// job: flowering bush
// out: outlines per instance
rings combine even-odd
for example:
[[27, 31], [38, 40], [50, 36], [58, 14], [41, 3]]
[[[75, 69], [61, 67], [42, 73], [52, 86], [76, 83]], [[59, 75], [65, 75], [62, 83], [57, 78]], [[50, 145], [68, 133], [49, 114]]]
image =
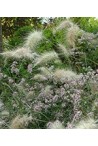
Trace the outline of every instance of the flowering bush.
[[[86, 126], [80, 126], [87, 122], [84, 118], [91, 118], [90, 122], [93, 126], [87, 126], [87, 128], [97, 128], [97, 123], [98, 115], [96, 110], [98, 106], [97, 102], [98, 92], [98, 72], [97, 68], [93, 71], [92, 67], [85, 64], [84, 62], [85, 66], [80, 66], [76, 64], [81, 60], [81, 55], [85, 55], [85, 52], [81, 50], [83, 46], [80, 46], [81, 42], [85, 42], [84, 35], [89, 35], [82, 30], [75, 24], [74, 24], [68, 20], [65, 21], [55, 28], [48, 30], [39, 31], [31, 32], [24, 43], [23, 47], [10, 51], [4, 52], [0, 54], [4, 60], [1, 66], [0, 73], [0, 78], [1, 84], [0, 89], [1, 93], [0, 102], [0, 110], [1, 114], [0, 127], [3, 128], [86, 128]], [[50, 48], [48, 52], [44, 50], [43, 51], [38, 51], [44, 45], [46, 41], [50, 42], [51, 50]], [[89, 38], [87, 38], [87, 42], [89, 42]]]

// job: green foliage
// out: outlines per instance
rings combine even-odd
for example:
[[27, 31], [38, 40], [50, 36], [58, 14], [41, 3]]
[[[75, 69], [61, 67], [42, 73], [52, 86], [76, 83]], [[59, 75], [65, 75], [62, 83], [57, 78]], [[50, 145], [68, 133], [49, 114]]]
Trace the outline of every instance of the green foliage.
[[18, 30], [14, 32], [13, 37], [12, 36], [9, 40], [9, 44], [11, 48], [18, 46], [22, 46], [26, 36], [29, 35], [27, 34], [33, 30], [33, 27], [31, 26], [25, 26], [18, 29]]
[[40, 53], [44, 53], [45, 52], [54, 50], [54, 46], [53, 46], [55, 42], [53, 41], [56, 41], [56, 43], [60, 44], [58, 43], [66, 44], [65, 37], [66, 31], [62, 31], [64, 30], [58, 31], [55, 35], [54, 33], [54, 37], [52, 32], [53, 30], [53, 28], [47, 28], [43, 30], [43, 33], [45, 37], [44, 41], [43, 39], [42, 41], [36, 49], [37, 52]]
[[3, 36], [4, 38], [8, 38], [14, 35], [12, 34], [19, 29], [21, 27], [28, 26], [32, 26], [36, 29], [41, 27], [41, 22], [39, 18], [40, 17], [2, 17], [1, 20], [3, 32]]
[[98, 19], [97, 19], [94, 17], [76, 17], [74, 18], [70, 18], [74, 21], [73, 22], [77, 23], [80, 27], [82, 29], [88, 32], [97, 33], [98, 31]]

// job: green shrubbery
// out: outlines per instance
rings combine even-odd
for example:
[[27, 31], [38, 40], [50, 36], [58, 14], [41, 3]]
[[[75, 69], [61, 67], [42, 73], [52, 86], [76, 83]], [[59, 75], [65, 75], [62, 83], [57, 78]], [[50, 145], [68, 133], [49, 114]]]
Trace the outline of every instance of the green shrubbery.
[[4, 47], [6, 47], [9, 49], [9, 50], [14, 48], [18, 46], [22, 46], [24, 41], [25, 41], [25, 37], [32, 31], [33, 31], [33, 27], [31, 26], [25, 26], [21, 28], [20, 28], [16, 31], [14, 32], [13, 36], [8, 39], [7, 47], [6, 45], [6, 43]]
[[94, 34], [98, 33], [98, 18], [92, 17], [75, 17], [71, 19], [73, 20], [73, 22], [77, 23], [80, 27], [82, 29], [86, 31], [87, 32], [94, 33]]

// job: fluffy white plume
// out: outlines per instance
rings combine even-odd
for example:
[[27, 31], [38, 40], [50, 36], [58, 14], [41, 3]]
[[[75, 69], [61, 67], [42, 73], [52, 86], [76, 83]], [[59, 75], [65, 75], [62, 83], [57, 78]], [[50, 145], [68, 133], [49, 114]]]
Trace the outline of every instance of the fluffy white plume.
[[56, 122], [49, 122], [47, 125], [47, 129], [64, 129], [64, 127], [60, 121], [58, 120], [54, 121]]
[[55, 28], [55, 30], [53, 30], [53, 33], [55, 33], [60, 30], [69, 28], [74, 24], [72, 22], [68, 20], [65, 20], [61, 22], [60, 25]]
[[96, 123], [94, 119], [88, 118], [90, 119], [80, 121], [76, 126], [75, 128], [78, 129], [98, 129], [98, 125]]
[[15, 117], [12, 121], [10, 127], [12, 129], [21, 129], [26, 128], [27, 125], [28, 127], [29, 122], [33, 121], [32, 120], [32, 117], [30, 115], [29, 117], [26, 115], [24, 115], [22, 116], [19, 115]]
[[80, 31], [79, 27], [76, 25], [71, 26], [73, 27], [68, 28], [68, 30], [66, 36], [66, 40], [68, 47], [75, 48], [75, 45], [76, 39]]
[[33, 91], [29, 91], [27, 95], [26, 94], [26, 98], [28, 101], [32, 100], [35, 94], [35, 92]]
[[53, 76], [56, 81], [60, 81], [63, 82], [67, 80], [70, 80], [75, 79], [79, 77], [79, 75], [78, 75], [72, 71], [71, 70], [57, 69], [54, 73], [54, 75]]
[[58, 59], [58, 56], [56, 52], [52, 51], [50, 52], [46, 52], [41, 55], [36, 61], [36, 62], [35, 66], [40, 65], [44, 65], [50, 62]]
[[33, 79], [39, 81], [46, 81], [47, 79], [44, 75], [38, 74], [36, 74]]
[[40, 73], [46, 77], [46, 78], [51, 79], [53, 75], [51, 71], [46, 67], [41, 67], [38, 69], [42, 72]]
[[32, 49], [32, 51], [34, 51], [36, 46], [43, 38], [43, 36], [42, 31], [35, 31], [31, 33], [30, 33], [26, 39], [26, 41], [24, 45], [26, 47]]
[[0, 54], [7, 58], [11, 58], [11, 57], [19, 59], [22, 58], [34, 59], [35, 55], [35, 53], [32, 53], [30, 49], [28, 48], [27, 48], [21, 47], [23, 48], [18, 48], [15, 50], [10, 51], [6, 51], [6, 52]]
[[70, 53], [68, 49], [66, 49], [64, 45], [60, 44], [58, 44], [58, 49], [60, 50], [61, 54], [67, 57], [69, 57]]
[[46, 95], [46, 97], [50, 95], [52, 91], [51, 92], [52, 86], [48, 85], [44, 88], [43, 93], [45, 97]]

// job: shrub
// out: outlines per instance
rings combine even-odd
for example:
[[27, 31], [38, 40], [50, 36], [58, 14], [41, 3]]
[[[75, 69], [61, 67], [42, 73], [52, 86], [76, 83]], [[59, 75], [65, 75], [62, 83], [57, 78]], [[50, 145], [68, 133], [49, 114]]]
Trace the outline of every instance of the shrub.
[[26, 36], [27, 36], [27, 34], [33, 30], [32, 26], [25, 26], [21, 28], [20, 28], [16, 31], [14, 33], [12, 37], [10, 38], [9, 39], [8, 44], [9, 42], [10, 49], [11, 49], [18, 46], [22, 46]]
[[[7, 123], [6, 126], [2, 125], [3, 128], [9, 128], [7, 127], [18, 128], [47, 128], [50, 122], [50, 128], [74, 128], [80, 120], [86, 117], [88, 118], [91, 116], [97, 119], [98, 117], [96, 113], [96, 106], [95, 108], [96, 99], [98, 96], [98, 72], [97, 68], [92, 66], [94, 65], [87, 61], [87, 54], [89, 57], [90, 51], [92, 54], [92, 50], [88, 50], [93, 47], [97, 50], [95, 46], [97, 41], [96, 38], [96, 34], [88, 33], [82, 30], [72, 22], [65, 20], [61, 24], [54, 29], [46, 29], [42, 31], [33, 31], [28, 35], [26, 40], [21, 47], [14, 50], [5, 52], [0, 54], [3, 59], [4, 59], [1, 68], [0, 76], [1, 84], [0, 88], [1, 94], [0, 101], [1, 99], [1, 112], [3, 112], [1, 119], [5, 123]], [[77, 63], [82, 62], [82, 65]], [[95, 56], [95, 61], [97, 59]], [[18, 120], [18, 123], [15, 122]]]

